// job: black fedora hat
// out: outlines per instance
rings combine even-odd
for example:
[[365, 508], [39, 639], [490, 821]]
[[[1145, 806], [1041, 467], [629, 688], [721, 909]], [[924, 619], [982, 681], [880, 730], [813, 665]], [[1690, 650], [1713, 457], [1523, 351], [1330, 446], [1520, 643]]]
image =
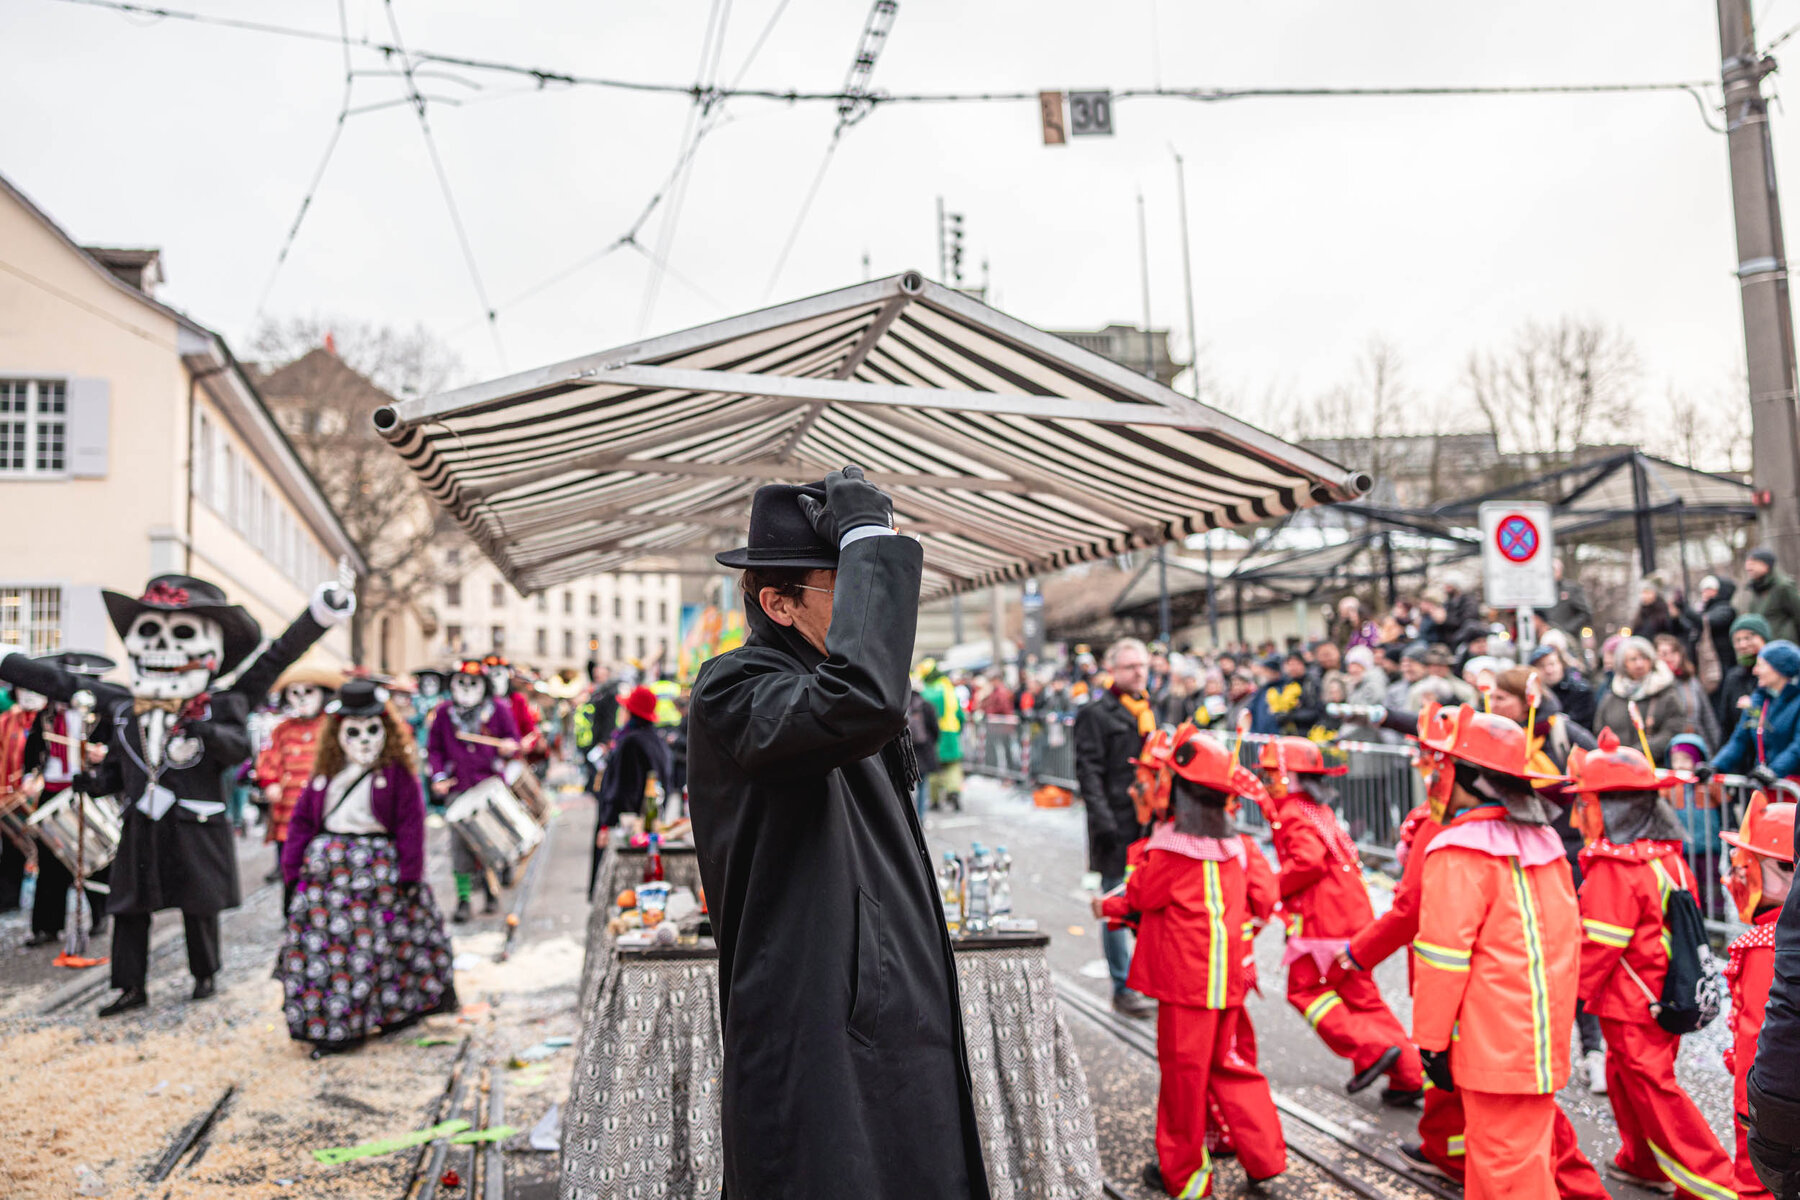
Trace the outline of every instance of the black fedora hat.
[[103, 676], [117, 665], [115, 661], [107, 656], [90, 652], [63, 650], [34, 656], [35, 660], [57, 667], [69, 673], [96, 678]]
[[331, 715], [343, 717], [361, 717], [377, 715], [384, 710], [390, 698], [389, 689], [379, 681], [365, 677], [356, 677], [345, 682], [338, 692], [337, 696], [326, 705], [324, 711]]
[[221, 589], [210, 583], [190, 576], [169, 574], [152, 579], [141, 596], [134, 597], [104, 589], [102, 597], [116, 631], [123, 639], [141, 614], [148, 612], [168, 614], [189, 613], [219, 621], [224, 637], [224, 660], [217, 665], [216, 673], [227, 673], [252, 652], [261, 641], [261, 627], [243, 606], [228, 603]]
[[823, 503], [826, 497], [823, 485], [770, 484], [759, 488], [753, 498], [746, 546], [716, 554], [715, 559], [723, 566], [740, 569], [771, 567], [834, 569], [838, 566], [838, 548], [820, 538], [798, 503], [799, 496], [809, 496]]

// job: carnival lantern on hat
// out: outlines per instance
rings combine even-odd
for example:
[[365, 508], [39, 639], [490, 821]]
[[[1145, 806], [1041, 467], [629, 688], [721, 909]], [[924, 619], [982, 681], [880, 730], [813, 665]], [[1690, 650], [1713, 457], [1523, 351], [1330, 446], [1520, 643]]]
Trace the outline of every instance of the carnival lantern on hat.
[[1757, 789], [1752, 794], [1739, 830], [1720, 833], [1720, 839], [1732, 848], [1729, 869], [1723, 873], [1723, 880], [1745, 922], [1753, 921], [1763, 893], [1762, 857], [1792, 865], [1794, 861], [1796, 805], [1790, 802], [1771, 803], [1763, 790]]
[[1613, 729], [1605, 728], [1599, 734], [1596, 748], [1590, 751], [1577, 746], [1570, 754], [1568, 770], [1574, 782], [1569, 790], [1577, 797], [1571, 823], [1590, 846], [1606, 834], [1606, 827], [1599, 797], [1607, 793], [1655, 793], [1690, 778], [1677, 772], [1656, 769], [1641, 751], [1622, 745]]

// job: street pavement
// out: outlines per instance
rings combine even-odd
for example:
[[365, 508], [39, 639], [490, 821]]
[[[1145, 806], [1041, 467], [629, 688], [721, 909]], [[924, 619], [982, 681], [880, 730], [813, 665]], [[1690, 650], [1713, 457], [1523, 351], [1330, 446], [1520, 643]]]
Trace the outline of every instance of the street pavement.
[[[209, 1001], [191, 1002], [178, 913], [159, 914], [152, 945], [170, 948], [152, 961], [148, 1009], [102, 1022], [94, 1015], [110, 988], [45, 1012], [105, 966], [78, 972], [49, 966], [55, 948], [25, 951], [25, 914], [0, 916], [0, 1088], [19, 1130], [0, 1162], [0, 1197], [153, 1196], [158, 1200], [394, 1196], [404, 1189], [418, 1152], [410, 1150], [325, 1166], [311, 1152], [401, 1135], [431, 1124], [463, 1037], [471, 1037], [472, 1083], [486, 1082], [485, 1098], [499, 1091], [504, 1123], [526, 1131], [566, 1096], [573, 1049], [512, 1068], [513, 1056], [547, 1038], [574, 1036], [586, 906], [584, 893], [593, 814], [588, 796], [551, 786], [558, 812], [507, 962], [495, 961], [505, 944], [507, 907], [468, 923], [451, 927], [464, 1017], [438, 1017], [350, 1053], [313, 1061], [308, 1046], [288, 1038], [273, 969], [280, 938], [280, 887], [261, 882], [273, 853], [253, 836], [240, 844], [239, 864], [246, 904], [223, 917], [220, 994]], [[509, 1197], [537, 1200], [554, 1195], [555, 1154], [529, 1151], [523, 1133], [504, 1142]], [[153, 1187], [145, 1178], [183, 1127], [211, 1107], [228, 1085], [237, 1088], [203, 1151]], [[448, 862], [450, 831], [437, 824], [428, 842], [430, 880], [446, 916], [455, 903]], [[469, 1179], [475, 1150], [452, 1146], [444, 1164]], [[90, 952], [108, 953], [104, 936]]]
[[[972, 841], [1005, 845], [1013, 859], [1014, 915], [1035, 918], [1050, 936], [1049, 963], [1060, 979], [1110, 1000], [1097, 930], [1080, 883], [1085, 867], [1085, 816], [1080, 803], [1066, 809], [1038, 809], [1024, 792], [985, 778], [969, 779], [962, 813], [928, 813], [926, 835], [936, 862], [947, 849], [966, 854]], [[1349, 1065], [1328, 1051], [1285, 998], [1280, 930], [1271, 927], [1256, 940], [1261, 993], [1247, 1004], [1256, 1030], [1261, 1064], [1274, 1090], [1374, 1141], [1391, 1146], [1415, 1138], [1416, 1110], [1391, 1110], [1379, 1104], [1379, 1085], [1355, 1097], [1344, 1094]], [[1153, 1156], [1155, 1067], [1064, 1005], [1064, 1018], [1077, 1042], [1097, 1110], [1104, 1172], [1127, 1195], [1152, 1195], [1126, 1187]], [[1729, 1152], [1733, 1145], [1730, 1123], [1731, 1079], [1720, 1059], [1730, 1021], [1725, 1012], [1706, 1029], [1684, 1039], [1676, 1073]], [[1580, 1074], [1557, 1097], [1576, 1127], [1583, 1150], [1601, 1171], [1619, 1143], [1606, 1096], [1590, 1095]], [[1411, 1025], [1404, 956], [1397, 954], [1375, 972], [1383, 994], [1403, 1024]], [[1333, 1184], [1312, 1181], [1311, 1168], [1290, 1154], [1290, 1177], [1284, 1190], [1293, 1195], [1330, 1194]], [[1232, 1162], [1221, 1169], [1222, 1194], [1236, 1194], [1243, 1186], [1242, 1174]], [[1377, 912], [1384, 911], [1391, 893], [1383, 876], [1370, 872]], [[1623, 1200], [1641, 1200], [1648, 1192], [1608, 1180], [1609, 1191]]]

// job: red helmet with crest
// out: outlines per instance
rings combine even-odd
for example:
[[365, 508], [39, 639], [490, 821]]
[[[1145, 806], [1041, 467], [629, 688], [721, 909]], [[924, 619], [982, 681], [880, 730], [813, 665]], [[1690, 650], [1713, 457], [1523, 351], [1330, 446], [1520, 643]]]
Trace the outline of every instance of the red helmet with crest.
[[1259, 752], [1258, 765], [1262, 770], [1287, 774], [1308, 774], [1333, 776], [1345, 774], [1348, 770], [1348, 763], [1328, 764], [1324, 753], [1319, 744], [1307, 738], [1298, 736], [1282, 736], [1265, 743]]
[[1418, 738], [1421, 748], [1452, 759], [1524, 779], [1560, 782], [1567, 780], [1563, 775], [1535, 771], [1529, 767], [1530, 747], [1524, 729], [1516, 723], [1500, 715], [1478, 711], [1467, 703], [1453, 707], [1430, 705], [1420, 712]]
[[1639, 750], [1623, 746], [1611, 727], [1599, 732], [1597, 749], [1587, 751], [1577, 747], [1569, 756], [1569, 771], [1575, 782], [1570, 790], [1583, 794], [1617, 791], [1658, 791], [1682, 779], [1675, 772], [1657, 770]]

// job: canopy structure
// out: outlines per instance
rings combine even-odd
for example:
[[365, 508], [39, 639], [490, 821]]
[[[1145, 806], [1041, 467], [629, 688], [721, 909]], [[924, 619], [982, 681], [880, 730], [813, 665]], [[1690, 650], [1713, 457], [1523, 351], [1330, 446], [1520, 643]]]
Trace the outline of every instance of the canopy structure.
[[576, 577], [659, 559], [692, 563], [711, 550], [741, 542], [750, 496], [764, 482], [816, 480], [845, 463], [861, 464], [894, 498], [897, 525], [925, 544], [926, 596], [964, 591], [1360, 495], [1370, 480], [948, 288], [909, 272], [439, 395], [397, 403], [374, 414], [379, 432], [515, 586], [527, 593]]

